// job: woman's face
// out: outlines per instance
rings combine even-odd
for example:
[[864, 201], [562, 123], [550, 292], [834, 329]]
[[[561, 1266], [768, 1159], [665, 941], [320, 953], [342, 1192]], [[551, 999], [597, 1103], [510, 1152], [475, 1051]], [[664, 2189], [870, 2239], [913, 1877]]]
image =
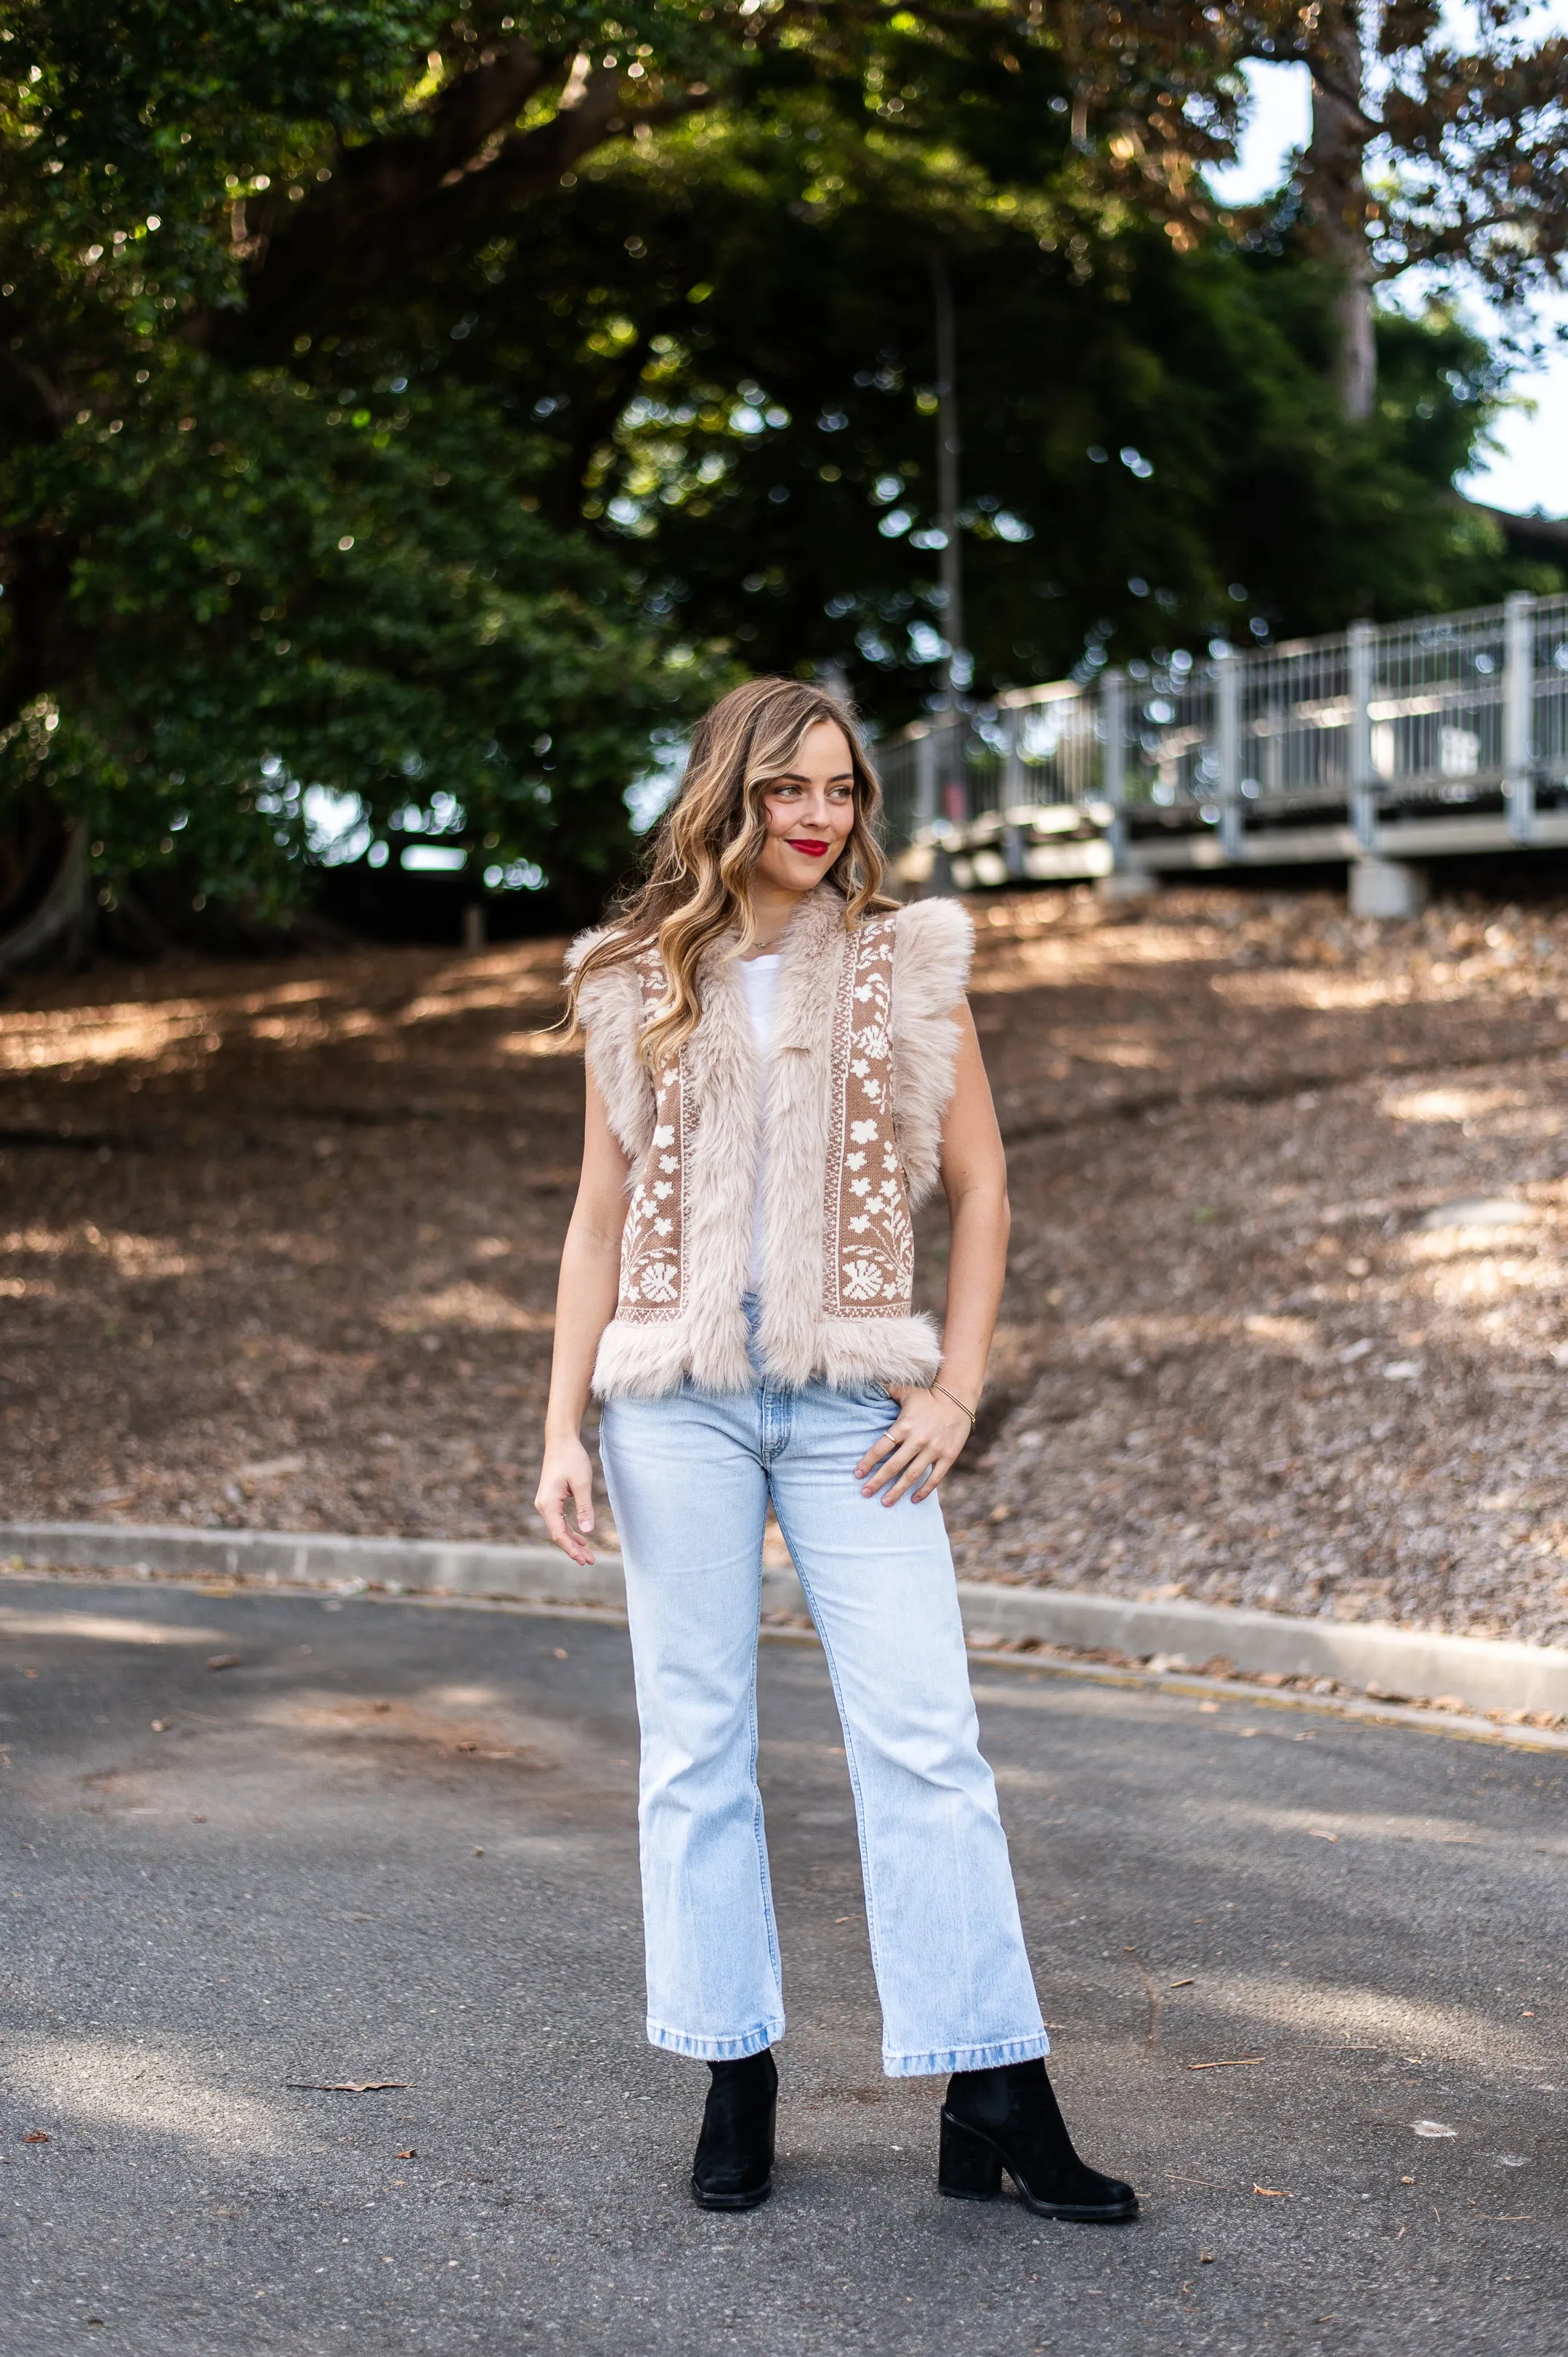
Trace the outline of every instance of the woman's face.
[[854, 821], [854, 780], [849, 745], [842, 727], [824, 719], [805, 731], [793, 770], [769, 784], [764, 801], [768, 837], [753, 876], [784, 891], [799, 895], [810, 889], [831, 869], [848, 839]]

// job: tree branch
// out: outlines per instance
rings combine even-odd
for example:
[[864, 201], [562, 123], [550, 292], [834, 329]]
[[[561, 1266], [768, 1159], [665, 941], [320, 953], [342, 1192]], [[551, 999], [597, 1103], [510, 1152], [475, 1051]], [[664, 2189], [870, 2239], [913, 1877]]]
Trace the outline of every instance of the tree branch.
[[231, 358], [254, 361], [279, 357], [299, 333], [338, 313], [346, 288], [361, 295], [406, 274], [411, 264], [450, 251], [454, 241], [503, 221], [522, 199], [557, 182], [585, 154], [645, 126], [667, 124], [717, 103], [723, 94], [703, 84], [637, 109], [624, 103], [619, 70], [584, 54], [553, 68], [565, 76], [553, 116], [525, 131], [505, 132], [505, 125], [548, 79], [553, 69], [528, 53], [526, 73], [519, 67], [508, 83], [493, 77], [470, 97], [467, 86], [487, 74], [483, 66], [442, 94], [440, 119], [430, 135], [409, 134], [341, 153], [333, 182], [300, 205], [274, 210], [270, 230], [249, 219], [251, 263], [244, 311], [208, 311], [191, 323], [193, 339]]

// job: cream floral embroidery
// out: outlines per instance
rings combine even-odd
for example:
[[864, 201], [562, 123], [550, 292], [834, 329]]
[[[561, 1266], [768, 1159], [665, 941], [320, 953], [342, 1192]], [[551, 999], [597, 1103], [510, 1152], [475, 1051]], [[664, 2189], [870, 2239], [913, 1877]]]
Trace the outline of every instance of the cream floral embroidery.
[[[632, 1192], [622, 1236], [618, 1317], [631, 1323], [656, 1323], [680, 1316], [683, 1291], [682, 1243], [685, 1208], [685, 1177], [688, 1146], [686, 1071], [684, 1055], [660, 1067], [655, 1080], [655, 1126]], [[643, 952], [634, 962], [639, 985], [645, 1022], [665, 993], [664, 973], [656, 951]]]
[[892, 1088], [891, 1007], [895, 918], [887, 916], [865, 922], [846, 943], [833, 1037], [832, 1128], [826, 1173], [823, 1306], [830, 1315], [862, 1318], [908, 1314], [912, 1297], [913, 1235], [907, 1184], [897, 1147]]

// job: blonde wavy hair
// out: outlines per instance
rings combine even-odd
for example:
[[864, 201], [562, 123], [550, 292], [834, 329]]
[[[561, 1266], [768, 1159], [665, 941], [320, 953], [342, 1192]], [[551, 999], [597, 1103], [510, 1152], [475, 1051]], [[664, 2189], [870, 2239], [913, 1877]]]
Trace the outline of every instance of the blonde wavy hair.
[[700, 968], [704, 953], [729, 933], [736, 934], [735, 953], [741, 954], [758, 939], [748, 884], [767, 840], [766, 797], [769, 787], [796, 770], [806, 732], [824, 721], [838, 726], [847, 741], [854, 780], [854, 824], [824, 882], [843, 896], [848, 923], [871, 909], [893, 906], [879, 891], [886, 866], [875, 829], [882, 801], [879, 783], [848, 709], [827, 691], [791, 680], [764, 677], [735, 688], [710, 709], [696, 727], [681, 785], [653, 836], [644, 880], [615, 913], [609, 931], [585, 953], [569, 982], [569, 1019], [575, 1028], [579, 993], [586, 979], [656, 942], [669, 988], [640, 1035], [639, 1053], [650, 1068], [675, 1056], [701, 1017]]

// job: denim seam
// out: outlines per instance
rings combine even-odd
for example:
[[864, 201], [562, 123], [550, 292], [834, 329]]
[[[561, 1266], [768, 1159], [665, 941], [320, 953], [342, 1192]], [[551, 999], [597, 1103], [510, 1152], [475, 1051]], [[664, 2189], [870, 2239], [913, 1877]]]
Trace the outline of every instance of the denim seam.
[[718, 2038], [677, 2030], [647, 2018], [645, 2028], [649, 2042], [660, 2049], [700, 2060], [717, 2061], [740, 2059], [765, 2050], [783, 2039], [785, 2025], [780, 2015], [735, 2037]]
[[755, 1646], [748, 1709], [750, 1777], [754, 1796], [754, 1838], [757, 1845], [759, 1893], [775, 1985], [782, 2000], [782, 1965], [772, 1898], [765, 1825], [765, 1815], [757, 1779], [758, 1727]]
[[1047, 2055], [1051, 2050], [1048, 2036], [1043, 2029], [1010, 2040], [996, 2040], [918, 2053], [900, 2053], [883, 2049], [883, 2072], [889, 2076], [936, 2076], [956, 2072], [992, 2069]]
[[866, 1905], [868, 1942], [874, 1970], [880, 1989], [881, 1973], [877, 1925], [877, 1900], [869, 1845], [866, 1835], [864, 1795], [855, 1752], [854, 1734], [845, 1705], [831, 1641], [820, 1616], [809, 1576], [798, 1561], [795, 1568], [822, 1648], [845, 1742], [845, 1758], [855, 1805], [857, 1835]]

